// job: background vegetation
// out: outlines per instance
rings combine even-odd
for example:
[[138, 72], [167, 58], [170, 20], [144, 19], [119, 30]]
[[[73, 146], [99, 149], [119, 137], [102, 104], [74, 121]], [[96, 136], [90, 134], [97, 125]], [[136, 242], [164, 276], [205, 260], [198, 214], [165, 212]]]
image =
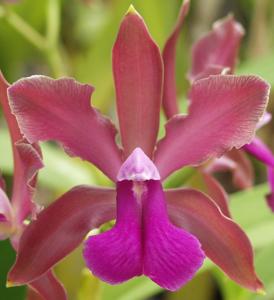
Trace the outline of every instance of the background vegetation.
[[[57, 77], [65, 75], [73, 76], [81, 82], [90, 83], [97, 88], [92, 100], [94, 105], [106, 114], [116, 118], [115, 111], [114, 92], [111, 65], [111, 49], [117, 33], [120, 20], [131, 2], [144, 18], [154, 39], [162, 47], [175, 22], [181, 1], [177, 0], [62, 0], [23, 0], [13, 4], [8, 4], [0, 0], [0, 68], [10, 82], [14, 82], [21, 77], [36, 74], [42, 74]], [[255, 248], [257, 271], [265, 283], [267, 296], [252, 294], [233, 283], [208, 261], [194, 280], [177, 293], [166, 293], [146, 278], [138, 278], [120, 286], [109, 286], [92, 277], [84, 268], [80, 248], [57, 266], [56, 271], [68, 290], [71, 300], [143, 300], [147, 299], [184, 300], [211, 300], [215, 299], [234, 300], [274, 300], [274, 216], [265, 205], [264, 196], [268, 190], [264, 167], [257, 162], [253, 162], [256, 173], [256, 184], [253, 189], [246, 191], [236, 191], [226, 184], [228, 177], [222, 180], [230, 193], [232, 215], [245, 229]], [[196, 39], [209, 30], [214, 21], [232, 12], [247, 30], [241, 49], [237, 74], [259, 74], [270, 83], [274, 85], [274, 0], [193, 0], [178, 49], [177, 68], [178, 94], [180, 95], [182, 108], [186, 106], [184, 99], [188, 88], [188, 84], [185, 75], [190, 65], [191, 45]], [[54, 199], [72, 186], [83, 183], [109, 185], [109, 181], [98, 171], [77, 159], [68, 158], [57, 146], [49, 143], [42, 145], [46, 167], [40, 172], [38, 191], [35, 199], [41, 204], [47, 205]], [[7, 272], [13, 261], [15, 255], [9, 243], [0, 241], [0, 300], [16, 300], [25, 299], [25, 287], [5, 289], [5, 280]], [[0, 114], [0, 168], [10, 186], [12, 176], [12, 159], [7, 128]], [[268, 145], [274, 149], [274, 121], [259, 132]], [[271, 101], [268, 111], [273, 111], [274, 102]]]

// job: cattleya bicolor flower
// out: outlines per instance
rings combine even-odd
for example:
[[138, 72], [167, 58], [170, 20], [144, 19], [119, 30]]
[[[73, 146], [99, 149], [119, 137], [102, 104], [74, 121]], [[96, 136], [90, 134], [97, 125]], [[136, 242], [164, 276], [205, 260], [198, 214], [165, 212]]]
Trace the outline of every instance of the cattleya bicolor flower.
[[[223, 209], [223, 212], [229, 215], [227, 204], [227, 197], [222, 186], [209, 174], [219, 171], [223, 171], [230, 170], [233, 175], [233, 181], [236, 187], [241, 188], [247, 188], [253, 185], [253, 169], [251, 163], [245, 154], [247, 152], [266, 165], [271, 192], [266, 196], [269, 207], [274, 211], [274, 156], [270, 149], [257, 136], [248, 144], [244, 145], [242, 149], [230, 151], [220, 158], [215, 158], [209, 163], [203, 165], [200, 169], [204, 188], [209, 195], [214, 198]], [[191, 69], [188, 73], [188, 79], [192, 83], [199, 79], [205, 78], [215, 74], [233, 74], [237, 61], [238, 52], [244, 31], [240, 23], [236, 22], [233, 16], [229, 16], [214, 23], [212, 30], [201, 38], [193, 45], [192, 52], [192, 64]], [[165, 114], [168, 119], [179, 113], [176, 92], [175, 69], [176, 44], [183, 25], [190, 1], [185, 1], [181, 8], [177, 23], [173, 31], [164, 48], [163, 54], [165, 67], [165, 79], [163, 97], [163, 105]], [[265, 113], [256, 127], [257, 130], [268, 123], [271, 119], [270, 113]]]
[[[24, 221], [36, 213], [36, 206], [32, 201], [32, 197], [36, 181], [36, 174], [43, 165], [41, 159], [40, 150], [38, 145], [28, 143], [22, 136], [15, 118], [12, 114], [8, 102], [7, 93], [7, 89], [9, 85], [0, 71], [0, 101], [8, 126], [12, 144], [14, 163], [14, 174], [11, 201], [9, 201], [4, 189], [4, 181], [1, 177], [0, 190], [0, 241], [9, 238], [14, 249], [17, 250], [19, 241], [25, 226]], [[57, 280], [50, 269], [43, 276], [29, 283], [29, 287], [40, 294], [43, 298], [49, 300], [66, 299], [66, 295], [62, 286]]]
[[236, 223], [223, 214], [215, 202], [203, 193], [190, 189], [179, 189], [163, 190], [162, 183], [171, 173], [187, 165], [193, 166], [220, 155], [234, 147], [239, 148], [251, 140], [257, 123], [263, 114], [268, 100], [269, 85], [257, 76], [215, 76], [197, 81], [193, 84], [189, 95], [191, 102], [188, 115], [176, 115], [167, 124], [165, 137], [156, 143], [158, 132], [163, 80], [163, 64], [159, 49], [152, 39], [140, 15], [131, 7], [123, 19], [113, 50], [113, 69], [116, 92], [116, 100], [122, 149], [117, 143], [115, 126], [90, 105], [90, 97], [94, 89], [89, 85], [79, 83], [68, 77], [56, 80], [43, 76], [35, 76], [21, 79], [12, 85], [8, 91], [11, 108], [25, 137], [30, 143], [51, 140], [61, 143], [68, 154], [79, 157], [94, 164], [116, 184], [116, 189], [85, 186], [78, 186], [69, 191], [40, 213], [37, 218], [26, 228], [20, 241], [16, 262], [9, 274], [9, 280], [15, 284], [25, 284], [39, 277], [79, 245], [91, 230], [112, 219], [117, 219], [114, 227], [106, 232], [90, 236], [84, 243], [84, 259], [89, 269], [102, 280], [112, 284], [124, 282], [136, 276], [145, 275], [165, 289], [176, 290], [190, 280], [201, 266], [206, 255], [232, 279], [241, 285], [254, 291], [264, 288], [254, 272], [252, 247], [246, 235]]

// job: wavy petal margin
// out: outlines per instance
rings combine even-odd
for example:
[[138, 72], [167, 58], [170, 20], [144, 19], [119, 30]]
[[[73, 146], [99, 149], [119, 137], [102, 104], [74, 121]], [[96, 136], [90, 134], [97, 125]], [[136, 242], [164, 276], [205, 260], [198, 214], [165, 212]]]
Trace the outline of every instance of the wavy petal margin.
[[20, 79], [9, 87], [8, 92], [11, 108], [17, 119], [20, 128], [24, 135], [30, 143], [49, 140], [53, 140], [61, 143], [69, 154], [73, 156], [78, 156], [95, 164], [97, 167], [114, 181], [121, 163], [121, 154], [115, 142], [116, 129], [108, 119], [104, 117], [90, 105], [90, 98], [94, 89], [89, 85], [81, 84], [70, 78], [63, 78], [55, 80], [45, 76], [31, 76], [31, 77]]
[[233, 15], [229, 15], [229, 16], [214, 23], [212, 31], [207, 34], [195, 43], [192, 50], [192, 67], [188, 75], [189, 80], [192, 82], [199, 79], [207, 77], [210, 75], [221, 74], [224, 69], [228, 69], [230, 73], [233, 73], [237, 61], [238, 51], [242, 39], [244, 34], [244, 30], [240, 23], [235, 21]]
[[190, 94], [191, 103], [189, 108], [189, 112], [187, 116], [182, 116], [178, 115], [169, 120], [166, 126], [166, 134], [164, 138], [158, 142], [155, 157], [155, 163], [160, 173], [162, 180], [171, 173], [184, 166], [189, 165], [196, 166], [211, 158], [220, 156], [225, 152], [234, 148], [240, 148], [251, 141], [255, 133], [256, 125], [263, 114], [267, 105], [270, 87], [266, 82], [258, 77], [254, 76], [219, 75], [196, 81], [192, 86]]
[[202, 244], [202, 248], [210, 259], [217, 265], [233, 280], [242, 286], [251, 290], [258, 292], [263, 289], [263, 284], [258, 278], [254, 270], [253, 253], [252, 247], [248, 238], [242, 229], [234, 222], [230, 219], [224, 216], [214, 202], [203, 194], [197, 191], [188, 189], [175, 189], [166, 191], [166, 195], [168, 206], [169, 215], [172, 221], [178, 226], [182, 227], [197, 237]]
[[[115, 218], [115, 191], [111, 189], [94, 188], [87, 186], [78, 186], [69, 191], [40, 213], [37, 217], [37, 219], [27, 226], [20, 240], [16, 262], [12, 268], [8, 276], [8, 281], [14, 284], [25, 284], [34, 280], [43, 274], [80, 244], [90, 230], [98, 227], [102, 224], [110, 220]], [[48, 247], [51, 247], [51, 251], [48, 251]]]

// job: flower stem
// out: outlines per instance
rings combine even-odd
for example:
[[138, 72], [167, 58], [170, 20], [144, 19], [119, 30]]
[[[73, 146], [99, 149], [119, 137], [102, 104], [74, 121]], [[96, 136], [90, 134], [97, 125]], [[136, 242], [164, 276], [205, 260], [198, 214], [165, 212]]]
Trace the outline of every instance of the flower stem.
[[47, 33], [46, 38], [42, 35], [31, 26], [22, 18], [14, 12], [5, 6], [0, 6], [0, 17], [4, 17], [9, 24], [30, 43], [43, 53], [47, 60], [54, 76], [54, 77], [58, 77], [66, 75], [66, 69], [65, 64], [63, 60], [63, 52], [61, 53], [60, 47], [58, 42], [59, 38], [60, 24], [60, 0], [49, 0], [48, 10], [47, 29]]
[[15, 29], [27, 40], [37, 48], [40, 50], [44, 50], [45, 49], [47, 44], [46, 40], [43, 36], [27, 23], [19, 16], [17, 14], [10, 10], [4, 8], [4, 11], [3, 15], [9, 24]]

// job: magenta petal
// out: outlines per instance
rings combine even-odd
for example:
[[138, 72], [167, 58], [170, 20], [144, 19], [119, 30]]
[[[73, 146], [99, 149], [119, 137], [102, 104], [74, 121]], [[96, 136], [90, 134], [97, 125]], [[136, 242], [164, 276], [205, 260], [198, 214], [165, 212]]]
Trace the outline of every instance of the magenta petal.
[[237, 55], [241, 40], [244, 34], [244, 30], [240, 24], [234, 20], [234, 17], [230, 15], [224, 19], [216, 22], [213, 26], [213, 30], [196, 42], [193, 47], [192, 52], [192, 68], [188, 76], [191, 82], [203, 78], [216, 74], [221, 73], [224, 68], [229, 68], [231, 73], [233, 73], [237, 59]]
[[73, 156], [78, 156], [93, 163], [114, 181], [121, 163], [120, 151], [115, 142], [116, 131], [114, 127], [108, 119], [100, 115], [100, 113], [90, 106], [90, 98], [93, 90], [92, 86], [81, 84], [69, 78], [64, 78], [56, 80], [43, 76], [34, 76], [22, 79], [13, 84], [8, 90], [12, 110], [16, 117], [22, 132], [31, 143], [39, 141], [54, 140], [62, 143], [66, 151]]
[[272, 152], [264, 143], [263, 143], [264, 142], [257, 137], [253, 139], [250, 144], [246, 144], [243, 148], [246, 152], [253, 156], [257, 159], [261, 161], [265, 164], [273, 168], [274, 168], [274, 156]]
[[196, 81], [192, 86], [190, 94], [191, 104], [189, 108], [189, 114], [186, 116], [175, 116], [166, 124], [166, 136], [159, 142], [155, 155], [155, 163], [160, 173], [162, 180], [176, 170], [186, 165], [198, 165], [210, 158], [219, 156], [233, 147], [239, 148], [251, 141], [258, 121], [263, 114], [268, 101], [269, 85], [261, 79], [255, 76], [243, 76], [219, 75]]
[[270, 193], [266, 196], [268, 205], [269, 205], [270, 209], [274, 212], [274, 168], [270, 167], [268, 167], [267, 170], [268, 176], [268, 180], [270, 187]]
[[158, 132], [162, 90], [162, 61], [159, 48], [153, 41], [141, 16], [131, 7], [122, 22], [113, 50], [113, 70], [115, 83], [118, 113], [122, 143], [126, 158], [136, 147], [140, 147], [150, 157], [152, 157]]
[[165, 114], [168, 119], [174, 115], [179, 113], [179, 110], [177, 102], [176, 91], [176, 84], [175, 71], [176, 61], [176, 48], [179, 35], [183, 27], [185, 17], [188, 13], [190, 4], [190, 0], [184, 0], [181, 6], [179, 15], [175, 26], [164, 47], [163, 53], [164, 69], [164, 74], [163, 97], [163, 107]]
[[168, 219], [164, 195], [160, 181], [155, 181], [151, 180], [147, 182], [147, 193], [145, 197], [143, 207], [143, 216], [145, 232], [143, 237], [144, 245], [144, 274], [149, 277], [160, 286], [166, 289], [174, 291], [178, 289], [191, 279], [202, 265], [205, 257], [198, 240], [192, 235], [186, 231], [178, 228], [171, 224]]
[[203, 249], [208, 257], [217, 265], [233, 280], [242, 286], [254, 291], [262, 290], [263, 286], [257, 276], [254, 269], [253, 252], [249, 239], [239, 226], [230, 219], [222, 214], [216, 204], [205, 195], [197, 191], [188, 189], [175, 189], [166, 191], [166, 196], [168, 203], [168, 209], [171, 220], [177, 225], [183, 227], [197, 237], [201, 243]]
[[67, 299], [66, 292], [62, 284], [60, 283], [51, 270], [45, 274], [29, 284], [29, 286], [33, 289], [46, 300], [65, 300]]
[[37, 216], [37, 220], [33, 221], [25, 230], [20, 240], [16, 261], [9, 274], [9, 281], [18, 284], [24, 284], [32, 281], [43, 274], [80, 244], [86, 235], [91, 229], [99, 227], [103, 223], [115, 218], [115, 191], [111, 189], [106, 189], [94, 188], [86, 186], [80, 186], [74, 188], [62, 196]]
[[142, 241], [141, 206], [138, 202], [134, 194], [132, 181], [125, 181], [117, 182], [117, 221], [115, 225], [111, 230], [95, 236], [91, 236], [85, 243], [84, 253], [84, 257], [87, 265], [94, 275], [98, 277], [102, 280], [112, 284], [116, 284], [124, 282], [133, 277], [142, 275], [143, 268], [142, 255]]

